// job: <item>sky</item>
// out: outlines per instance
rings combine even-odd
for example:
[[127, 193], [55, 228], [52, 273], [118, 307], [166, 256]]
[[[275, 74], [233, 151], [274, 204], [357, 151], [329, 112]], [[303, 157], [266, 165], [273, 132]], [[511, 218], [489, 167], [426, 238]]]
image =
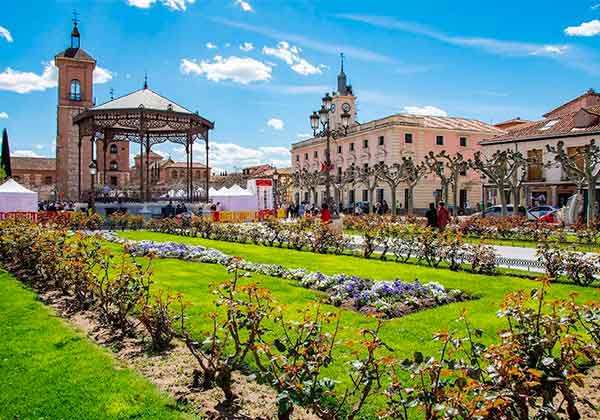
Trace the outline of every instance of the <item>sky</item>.
[[[139, 0], [61, 1], [40, 0], [15, 2], [0, 15], [0, 128], [8, 128], [12, 153], [23, 156], [55, 156], [57, 75], [51, 60], [68, 46], [74, 9], [78, 11], [81, 46], [97, 60], [94, 93], [97, 105], [109, 100], [111, 88], [117, 97], [142, 88], [145, 72], [151, 89], [216, 123], [211, 136], [211, 166], [217, 170], [229, 170], [260, 163], [272, 163], [279, 167], [290, 166], [289, 145], [310, 135], [308, 115], [319, 107], [322, 94], [335, 89], [341, 51], [345, 54], [345, 70], [358, 98], [358, 120], [363, 122], [401, 112], [456, 116], [496, 122], [516, 117], [538, 119], [546, 111], [592, 88], [600, 89], [600, 0], [546, 1], [434, 1], [424, 2], [351, 0], [337, 1], [281, 0]], [[159, 145], [156, 151], [183, 160], [183, 151], [175, 145]], [[203, 161], [201, 145], [194, 158]]]

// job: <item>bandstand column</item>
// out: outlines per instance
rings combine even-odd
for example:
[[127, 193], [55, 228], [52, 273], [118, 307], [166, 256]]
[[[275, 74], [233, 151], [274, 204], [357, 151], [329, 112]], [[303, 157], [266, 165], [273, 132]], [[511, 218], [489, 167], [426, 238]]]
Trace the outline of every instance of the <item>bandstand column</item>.
[[81, 194], [81, 188], [82, 168], [81, 162], [82, 156], [81, 157], [82, 146], [82, 142], [81, 127], [79, 127], [78, 142], [78, 200], [81, 200], [82, 195]]
[[194, 177], [193, 156], [193, 142], [192, 137], [190, 133], [187, 134], [188, 138], [188, 142], [190, 145], [190, 178], [189, 183], [190, 197], [190, 201], [193, 202], [194, 200], [193, 175]]
[[206, 170], [205, 189], [206, 197], [205, 199], [207, 204], [209, 201], [209, 181], [210, 177], [209, 162], [209, 131], [207, 128], [206, 132], [205, 141], [205, 147], [206, 157], [205, 155], [206, 163]]
[[149, 201], [150, 197], [150, 179], [149, 170], [150, 172], [149, 163], [149, 158], [151, 149], [150, 140], [149, 134], [146, 134], [146, 181], [145, 185], [146, 189], [145, 190], [145, 200], [143, 201]]
[[105, 132], [103, 138], [103, 185], [106, 185], [106, 178], [107, 164], [106, 166], [107, 154], [108, 142], [107, 138], [108, 132]]

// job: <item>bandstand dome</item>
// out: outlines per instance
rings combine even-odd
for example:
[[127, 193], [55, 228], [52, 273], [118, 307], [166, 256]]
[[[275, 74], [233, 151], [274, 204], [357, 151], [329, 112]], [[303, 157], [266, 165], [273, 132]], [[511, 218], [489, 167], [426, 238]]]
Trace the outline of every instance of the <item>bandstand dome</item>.
[[[140, 198], [145, 201], [151, 199], [150, 182], [150, 170], [149, 157], [153, 146], [167, 141], [185, 146], [186, 156], [186, 193], [189, 200], [193, 199], [195, 189], [192, 174], [193, 164], [193, 145], [197, 140], [204, 141], [206, 149], [206, 168], [205, 191], [208, 191], [209, 177], [209, 130], [214, 129], [214, 123], [148, 88], [146, 81], [143, 88], [118, 98], [85, 110], [73, 118], [73, 123], [79, 126], [79, 156], [80, 174], [82, 162], [88, 162], [81, 155], [81, 141], [86, 137], [92, 141], [92, 153], [91, 160], [94, 161], [94, 144], [101, 142], [105, 150], [108, 143], [127, 141], [140, 144], [140, 160], [146, 173], [142, 170], [140, 174]], [[103, 159], [105, 166], [107, 159]], [[103, 173], [107, 173], [105, 167]], [[81, 184], [79, 188], [81, 195]]]

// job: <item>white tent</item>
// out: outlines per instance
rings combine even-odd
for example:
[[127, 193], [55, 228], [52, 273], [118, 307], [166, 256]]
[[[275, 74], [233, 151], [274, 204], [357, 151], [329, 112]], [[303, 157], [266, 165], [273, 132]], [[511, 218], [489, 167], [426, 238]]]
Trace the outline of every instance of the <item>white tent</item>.
[[21, 212], [38, 212], [38, 194], [22, 186], [11, 178], [0, 186], [0, 213]]
[[258, 203], [256, 195], [249, 191], [242, 188], [237, 185], [235, 185], [230, 188], [223, 188], [219, 190], [210, 189], [209, 196], [215, 204], [219, 202], [223, 210], [227, 211], [258, 210]]

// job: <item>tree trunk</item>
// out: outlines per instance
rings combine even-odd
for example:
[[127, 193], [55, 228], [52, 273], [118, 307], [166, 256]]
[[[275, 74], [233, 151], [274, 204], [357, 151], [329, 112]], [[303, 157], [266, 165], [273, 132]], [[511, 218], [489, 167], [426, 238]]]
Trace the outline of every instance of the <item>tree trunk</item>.
[[373, 214], [374, 193], [375, 189], [374, 188], [370, 188], [369, 191], [369, 214]]
[[414, 198], [413, 200], [414, 194], [414, 186], [409, 186], [408, 191], [408, 201], [406, 204], [408, 214], [411, 215], [413, 214], [414, 206]]
[[587, 227], [591, 227], [595, 219], [596, 214], [595, 213], [596, 191], [596, 181], [589, 181], [588, 183], [587, 202], [588, 200], [587, 207]]
[[396, 196], [396, 188], [395, 186], [391, 186], [391, 195], [392, 213], [393, 215], [397, 215]]
[[507, 207], [505, 190], [506, 190], [505, 186], [503, 183], [498, 185], [498, 193], [500, 197], [500, 202], [502, 207], [501, 211], [501, 215], [503, 216], [507, 216]]

